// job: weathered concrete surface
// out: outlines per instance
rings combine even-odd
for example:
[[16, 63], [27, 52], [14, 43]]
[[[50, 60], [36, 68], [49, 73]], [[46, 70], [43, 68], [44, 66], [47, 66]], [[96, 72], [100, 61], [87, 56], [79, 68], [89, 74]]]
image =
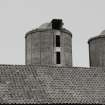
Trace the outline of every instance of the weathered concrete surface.
[[91, 39], [90, 39], [88, 43], [89, 43], [89, 51], [90, 65], [92, 67], [105, 67], [105, 35], [100, 35], [96, 37], [95, 37]]
[[[45, 65], [56, 65], [56, 57], [55, 53], [56, 54], [55, 50], [56, 46], [56, 30], [52, 29], [39, 29], [31, 31], [30, 32], [26, 34], [26, 40], [25, 38], [26, 42], [26, 64], [30, 64], [32, 65], [36, 64]], [[61, 51], [61, 65], [64, 66], [72, 66], [72, 34], [68, 31], [66, 29], [62, 29], [61, 31], [60, 29], [60, 37], [61, 41], [60, 39], [61, 47], [60, 45]]]

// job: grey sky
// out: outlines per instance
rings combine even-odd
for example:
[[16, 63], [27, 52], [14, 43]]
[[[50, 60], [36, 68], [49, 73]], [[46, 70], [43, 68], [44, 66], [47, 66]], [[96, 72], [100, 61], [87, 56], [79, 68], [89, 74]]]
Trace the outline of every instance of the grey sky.
[[105, 0], [0, 0], [0, 64], [25, 64], [25, 41], [24, 37], [26, 32], [32, 29], [34, 29], [46, 22], [48, 22], [52, 20], [52, 18], [62, 18], [64, 22], [64, 27], [68, 29], [72, 32], [73, 36], [72, 42], [73, 46], [73, 62], [74, 66], [89, 66], [89, 63], [88, 46], [87, 42], [89, 38], [97, 35], [103, 30], [105, 29]]

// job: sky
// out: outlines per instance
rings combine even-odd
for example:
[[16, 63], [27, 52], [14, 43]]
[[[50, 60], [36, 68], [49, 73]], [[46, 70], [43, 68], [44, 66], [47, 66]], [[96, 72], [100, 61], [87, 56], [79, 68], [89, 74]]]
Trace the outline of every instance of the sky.
[[89, 67], [89, 53], [88, 44], [87, 42], [89, 38], [99, 35], [101, 31], [105, 30], [105, 0], [0, 0], [0, 64], [25, 64], [25, 34], [29, 31], [38, 27], [42, 24], [48, 22], [49, 22], [54, 18], [62, 18], [64, 23], [64, 27], [72, 32], [73, 35], [72, 40], [72, 50], [73, 62], [73, 66], [88, 67]]

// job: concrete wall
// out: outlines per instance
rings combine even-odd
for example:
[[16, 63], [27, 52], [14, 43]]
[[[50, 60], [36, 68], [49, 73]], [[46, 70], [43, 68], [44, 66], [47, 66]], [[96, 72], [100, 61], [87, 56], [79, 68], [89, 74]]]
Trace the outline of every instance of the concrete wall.
[[53, 38], [54, 36], [52, 30], [49, 30], [41, 32], [40, 40], [41, 42], [41, 46], [40, 50], [41, 54], [41, 64], [44, 65], [50, 65], [54, 64], [54, 60], [53, 57], [54, 59], [54, 54], [52, 53], [54, 53], [53, 49], [54, 47], [53, 43], [54, 39]]
[[93, 38], [93, 39], [89, 41], [89, 52], [90, 62], [90, 66], [96, 67], [100, 66], [101, 67], [105, 66], [105, 37], [104, 36], [102, 37], [98, 36], [100, 37]]
[[[41, 47], [40, 38], [40, 32], [35, 32], [37, 33], [32, 33], [31, 36], [31, 40], [32, 38], [31, 42], [32, 46], [31, 44], [31, 56], [32, 54], [31, 59], [31, 64], [40, 64], [40, 45]], [[27, 51], [27, 53], [28, 53], [28, 52]]]
[[[26, 64], [33, 64], [50, 65], [56, 65], [56, 54], [55, 56], [56, 52], [55, 50], [56, 48], [56, 34], [55, 34], [57, 30], [48, 29], [40, 30], [42, 29], [38, 29], [34, 31], [31, 31], [27, 34], [26, 39]], [[61, 55], [61, 66], [72, 66], [72, 36], [71, 34], [66, 32], [63, 30], [61, 30], [60, 33], [60, 39], [61, 47], [60, 45]]]
[[62, 57], [61, 55], [62, 59], [61, 57], [62, 61], [62, 65], [68, 66], [72, 66], [72, 40], [71, 36], [66, 33], [62, 32], [61, 37], [61, 53]]

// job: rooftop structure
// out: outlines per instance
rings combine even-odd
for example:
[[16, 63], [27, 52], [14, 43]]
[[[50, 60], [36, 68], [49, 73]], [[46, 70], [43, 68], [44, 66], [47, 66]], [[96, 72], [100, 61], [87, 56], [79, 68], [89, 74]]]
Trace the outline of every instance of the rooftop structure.
[[48, 23], [43, 24], [38, 28], [34, 30], [30, 31], [27, 33], [25, 38], [26, 44], [26, 64], [29, 65], [29, 64], [33, 65], [37, 64], [44, 65], [49, 65], [66, 66], [72, 66], [72, 33], [63, 27], [63, 23], [61, 19], [54, 19], [49, 23]]
[[0, 65], [0, 104], [6, 103], [13, 104], [20, 104], [18, 103], [24, 104], [28, 103], [35, 104], [42, 104], [46, 103], [50, 104], [55, 103], [66, 103], [70, 104], [74, 103], [83, 104], [105, 104], [105, 39], [104, 34], [105, 36], [105, 31], [102, 32], [99, 36], [92, 38], [88, 40], [89, 48], [90, 66], [89, 68], [83, 67], [73, 67], [72, 62], [72, 33], [68, 30], [64, 28], [63, 27], [63, 23], [61, 19], [53, 19], [51, 22], [43, 24], [38, 28], [34, 30], [28, 32], [25, 37], [26, 55], [25, 60], [26, 58], [26, 65]]

